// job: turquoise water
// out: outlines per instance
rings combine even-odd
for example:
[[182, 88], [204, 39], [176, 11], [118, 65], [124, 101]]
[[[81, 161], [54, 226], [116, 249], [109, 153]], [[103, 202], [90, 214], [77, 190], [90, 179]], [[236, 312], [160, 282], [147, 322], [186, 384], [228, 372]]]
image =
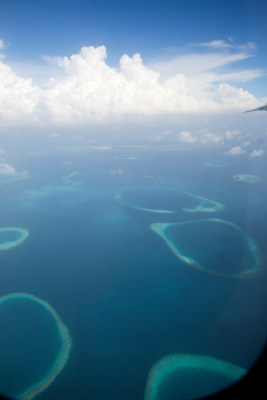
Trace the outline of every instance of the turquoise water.
[[5, 231], [0, 231], [0, 243], [2, 243], [8, 241], [17, 241], [21, 236], [20, 232], [15, 230], [3, 230]]
[[[1, 182], [1, 226], [27, 228], [30, 236], [17, 247], [0, 252], [1, 264], [0, 296], [18, 292], [26, 292], [45, 300], [55, 309], [70, 332], [73, 344], [68, 361], [58, 376], [38, 398], [52, 400], [63, 398], [111, 400], [116, 399], [143, 400], [149, 371], [157, 361], [170, 354], [183, 353], [208, 356], [231, 363], [242, 368], [249, 368], [260, 353], [267, 335], [265, 253], [267, 176], [261, 160], [250, 160], [250, 164], [236, 159], [225, 162], [218, 168], [204, 165], [205, 160], [211, 163], [217, 159], [211, 151], [177, 152], [161, 152], [116, 149], [109, 151], [70, 151], [50, 149], [52, 154], [12, 156], [18, 170], [27, 170], [28, 178]], [[212, 275], [191, 267], [175, 256], [163, 239], [149, 229], [152, 223], [176, 223], [208, 218], [216, 218], [234, 223], [258, 245], [261, 272], [244, 279]], [[234, 242], [235, 231], [212, 232], [205, 226], [179, 237], [180, 245], [203, 263], [209, 262], [209, 241], [221, 252], [215, 267], [216, 252], [210, 253], [213, 258], [212, 267], [224, 272], [243, 270], [254, 261], [240, 234]], [[39, 335], [35, 343], [30, 339], [35, 331], [29, 332], [29, 336], [20, 336], [20, 327], [16, 337], [16, 350], [12, 357], [19, 355], [25, 375], [25, 383], [15, 361], [9, 372], [13, 387], [26, 386], [43, 374], [52, 362], [57, 348], [57, 341], [52, 323], [50, 335]], [[24, 324], [20, 318], [11, 319], [18, 311], [8, 310], [2, 315], [0, 306], [1, 339], [5, 345], [5, 358], [0, 359], [0, 371], [6, 370], [10, 332]], [[260, 176], [263, 181], [252, 184], [234, 181], [231, 176], [241, 173]], [[40, 351], [40, 364], [27, 359], [24, 351]], [[49, 330], [45, 313], [36, 315], [43, 330]], [[211, 212], [203, 209], [211, 207], [210, 201], [224, 205], [224, 209]], [[198, 207], [202, 200], [184, 193], [194, 194], [206, 200], [197, 211], [189, 212], [185, 208]], [[175, 213], [158, 213], [140, 209], [170, 209]], [[227, 265], [220, 265], [222, 256], [229, 261]], [[125, 196], [119, 202], [116, 198], [117, 192]]]

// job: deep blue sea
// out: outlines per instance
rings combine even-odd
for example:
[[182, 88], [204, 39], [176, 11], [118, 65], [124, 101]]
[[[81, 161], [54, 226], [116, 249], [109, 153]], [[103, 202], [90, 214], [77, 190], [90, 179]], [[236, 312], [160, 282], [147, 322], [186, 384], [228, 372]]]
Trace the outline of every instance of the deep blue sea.
[[[241, 156], [231, 157], [212, 149], [183, 150], [115, 147], [107, 150], [69, 147], [52, 149], [42, 152], [24, 150], [13, 155], [17, 171], [28, 171], [28, 178], [17, 180], [0, 180], [1, 204], [1, 227], [18, 227], [27, 229], [30, 235], [17, 247], [0, 252], [0, 296], [16, 293], [28, 293], [48, 302], [56, 311], [68, 329], [73, 343], [69, 358], [62, 371], [45, 391], [37, 396], [41, 400], [75, 399], [114, 400], [143, 400], [149, 370], [161, 358], [174, 353], [205, 355], [227, 361], [244, 368], [249, 368], [258, 357], [267, 337], [266, 252], [267, 214], [267, 171], [262, 158], [250, 159]], [[179, 259], [162, 238], [149, 228], [152, 223], [175, 223], [210, 218], [215, 218], [234, 223], [258, 245], [260, 265], [258, 272], [245, 277], [225, 277], [216, 275], [216, 264], [212, 274], [197, 269]], [[58, 338], [45, 310], [22, 311], [19, 298], [13, 308], [0, 303], [0, 347], [3, 340], [6, 357], [0, 357], [0, 371], [9, 371], [10, 376], [1, 383], [3, 388], [23, 385], [20, 371], [25, 370], [25, 386], [34, 384], [37, 374], [42, 374], [55, 355]], [[183, 194], [189, 193], [223, 204], [226, 209], [215, 212], [199, 211], [187, 212], [183, 208], [197, 206], [201, 201]], [[261, 177], [262, 181], [255, 183], [239, 182], [232, 179], [235, 174], [251, 174]], [[246, 257], [248, 249], [241, 253], [228, 249], [227, 256], [234, 253], [239, 271]], [[223, 231], [212, 243], [211, 251], [213, 259], [218, 247], [222, 252], [220, 241], [228, 240]], [[205, 230], [201, 224], [200, 238], [206, 243], [203, 251], [208, 252], [209, 246], [205, 241]], [[31, 327], [28, 337], [22, 322]], [[7, 352], [15, 347], [17, 351], [10, 358]], [[171, 209], [172, 213], [152, 212]]]

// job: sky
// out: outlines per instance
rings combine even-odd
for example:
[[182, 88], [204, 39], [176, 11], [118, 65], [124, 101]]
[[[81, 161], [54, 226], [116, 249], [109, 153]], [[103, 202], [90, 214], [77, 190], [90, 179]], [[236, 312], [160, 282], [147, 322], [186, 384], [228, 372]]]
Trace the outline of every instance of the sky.
[[[198, 116], [209, 118], [213, 115], [235, 115], [252, 108], [258, 107], [267, 102], [267, 49], [266, 38], [267, 2], [262, 0], [235, 0], [234, 4], [229, 0], [150, 1], [105, 1], [94, 2], [83, 0], [33, 0], [3, 0], [1, 4], [0, 23], [0, 119], [1, 129], [5, 131], [20, 127], [29, 127], [47, 129], [85, 129], [94, 126], [130, 125], [137, 121], [149, 125], [150, 121], [160, 120], [162, 126], [171, 120], [173, 126], [177, 122], [185, 121], [180, 133], [181, 140], [192, 144], [196, 142], [186, 121], [192, 120]], [[160, 133], [154, 136], [154, 142], [169, 135]], [[239, 130], [233, 127], [229, 131]], [[224, 139], [215, 139], [218, 143]]]

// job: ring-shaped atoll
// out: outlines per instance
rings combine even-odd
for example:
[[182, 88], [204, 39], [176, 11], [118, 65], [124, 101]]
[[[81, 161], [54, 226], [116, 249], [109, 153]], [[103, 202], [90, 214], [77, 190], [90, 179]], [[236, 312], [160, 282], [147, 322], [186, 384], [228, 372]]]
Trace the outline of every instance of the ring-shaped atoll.
[[[54, 380], [64, 367], [67, 362], [68, 361], [72, 345], [72, 340], [69, 332], [67, 328], [54, 308], [47, 302], [31, 294], [25, 293], [11, 293], [0, 298], [0, 312], [1, 310], [1, 306], [6, 303], [12, 301], [30, 300], [36, 303], [45, 309], [50, 314], [56, 325], [58, 333], [60, 345], [56, 358], [53, 364], [48, 371], [44, 377], [30, 387], [15, 396], [17, 400], [31, 400], [42, 392], [49, 387]], [[34, 321], [31, 322], [34, 324]]]
[[189, 400], [201, 398], [215, 393], [229, 386], [242, 378], [248, 371], [243, 368], [222, 360], [208, 356], [204, 356], [188, 354], [172, 354], [163, 358], [154, 364], [149, 373], [145, 390], [144, 400]]
[[246, 174], [238, 174], [233, 176], [232, 175], [233, 180], [246, 183], [254, 183], [261, 182], [262, 180], [262, 178], [258, 176], [254, 175]]
[[161, 237], [176, 257], [186, 264], [207, 273], [225, 277], [246, 278], [259, 272], [261, 268], [260, 252], [255, 242], [239, 227], [235, 223], [214, 218], [210, 219], [204, 219], [194, 220], [176, 223], [154, 223], [150, 225], [151, 229]]
[[[0, 251], [4, 250], [8, 250], [13, 248], [16, 247], [21, 244], [26, 240], [29, 235], [29, 231], [25, 228], [15, 227], [3, 227], [1, 228], [0, 229]], [[7, 237], [10, 236], [12, 237]]]
[[212, 213], [222, 211], [226, 208], [222, 203], [197, 195], [184, 191], [183, 191], [171, 186], [155, 185], [138, 185], [136, 186], [127, 186], [119, 190], [114, 197], [117, 202], [124, 206], [147, 212], [167, 214], [177, 213], [181, 210], [187, 212], [205, 212]]

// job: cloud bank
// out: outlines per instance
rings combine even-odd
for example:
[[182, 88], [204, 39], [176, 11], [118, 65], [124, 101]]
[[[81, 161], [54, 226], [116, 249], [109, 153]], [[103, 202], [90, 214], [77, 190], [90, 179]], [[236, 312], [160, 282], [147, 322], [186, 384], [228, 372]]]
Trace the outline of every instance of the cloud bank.
[[[117, 67], [110, 67], [106, 61], [107, 55], [105, 46], [93, 47], [83, 47], [77, 54], [67, 57], [46, 58], [48, 62], [56, 64], [61, 70], [60, 76], [52, 77], [42, 86], [33, 83], [32, 79], [25, 79], [16, 74], [7, 63], [0, 61], [0, 122], [2, 126], [15, 126], [23, 124], [37, 126], [73, 126], [91, 124], [104, 124], [136, 117], [149, 117], [157, 115], [174, 115], [198, 113], [213, 113], [238, 112], [261, 105], [260, 101], [246, 90], [234, 86], [228, 82], [238, 79], [244, 81], [261, 75], [261, 71], [247, 70], [223, 73], [216, 72], [216, 68], [250, 57], [243, 49], [237, 49], [235, 54], [217, 52], [218, 47], [228, 47], [221, 42], [210, 42], [209, 47], [216, 48], [216, 52], [205, 54], [193, 54], [170, 61], [152, 66], [145, 65], [139, 53], [131, 57], [125, 53], [120, 59]], [[192, 140], [188, 134], [184, 133], [183, 141]], [[0, 49], [4, 47], [4, 42], [0, 40]], [[166, 75], [166, 68], [172, 73]]]

